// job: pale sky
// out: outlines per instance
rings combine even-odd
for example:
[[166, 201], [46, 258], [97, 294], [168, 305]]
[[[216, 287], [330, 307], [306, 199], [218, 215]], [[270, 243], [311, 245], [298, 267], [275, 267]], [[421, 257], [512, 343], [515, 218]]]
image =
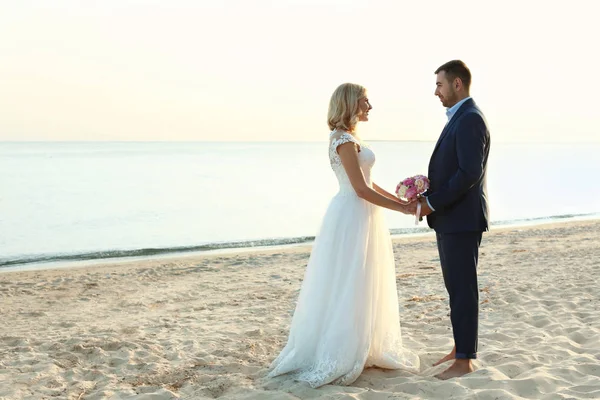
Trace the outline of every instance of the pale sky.
[[373, 108], [369, 122], [360, 126], [363, 138], [383, 140], [436, 140], [445, 122], [444, 109], [435, 95], [435, 69], [449, 59], [463, 59], [474, 74], [471, 93], [486, 115], [495, 141], [600, 141], [600, 103], [598, 99], [599, 29], [595, 0], [547, 1], [508, 0], [496, 1], [239, 0], [143, 1], [139, 0], [67, 1], [0, 0], [0, 140], [48, 141], [78, 140], [287, 141], [314, 141], [327, 139], [326, 113], [330, 95], [341, 82], [355, 82], [367, 87]]

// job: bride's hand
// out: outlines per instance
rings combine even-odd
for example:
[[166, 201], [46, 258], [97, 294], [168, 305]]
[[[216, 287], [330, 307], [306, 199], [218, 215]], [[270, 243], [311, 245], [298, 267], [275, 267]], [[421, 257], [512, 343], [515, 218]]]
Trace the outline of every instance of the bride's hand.
[[408, 202], [404, 202], [406, 203], [404, 207], [404, 213], [410, 215], [415, 215], [416, 213], [418, 201], [416, 200], [412, 200]]

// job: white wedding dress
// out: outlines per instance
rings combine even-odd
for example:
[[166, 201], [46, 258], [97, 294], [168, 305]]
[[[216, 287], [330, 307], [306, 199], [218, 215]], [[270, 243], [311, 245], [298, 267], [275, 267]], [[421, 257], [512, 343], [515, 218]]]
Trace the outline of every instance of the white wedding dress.
[[333, 197], [324, 217], [320, 231], [315, 240], [293, 317], [287, 344], [271, 366], [270, 377], [292, 372], [295, 379], [307, 382], [314, 388], [329, 383], [348, 386], [357, 379], [365, 367], [374, 366], [390, 369], [405, 368], [416, 372], [419, 367], [419, 359], [415, 354], [403, 348], [402, 344], [394, 257], [390, 236], [381, 208], [358, 197], [353, 189], [337, 152], [337, 147], [348, 142], [357, 143], [359, 150], [359, 163], [368, 184], [372, 186], [371, 171], [375, 161], [375, 154], [350, 133], [336, 130], [330, 134], [329, 158], [331, 166], [339, 182], [339, 192]]

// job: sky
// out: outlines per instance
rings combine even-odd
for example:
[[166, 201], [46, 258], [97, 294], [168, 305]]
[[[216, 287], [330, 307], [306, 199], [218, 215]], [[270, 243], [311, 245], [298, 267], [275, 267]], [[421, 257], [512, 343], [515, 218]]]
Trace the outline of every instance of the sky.
[[373, 140], [437, 140], [445, 122], [445, 110], [435, 96], [435, 69], [450, 59], [462, 59], [473, 73], [471, 95], [486, 115], [494, 142], [600, 142], [600, 110], [598, 74], [600, 30], [593, 0], [551, 1], [523, 0], [485, 1], [275, 0], [147, 1], [123, 0], [83, 1], [0, 1], [0, 141], [318, 141], [327, 139], [326, 113], [330, 95], [340, 83], [353, 82], [366, 86], [373, 109], [368, 122], [360, 125], [361, 137]]

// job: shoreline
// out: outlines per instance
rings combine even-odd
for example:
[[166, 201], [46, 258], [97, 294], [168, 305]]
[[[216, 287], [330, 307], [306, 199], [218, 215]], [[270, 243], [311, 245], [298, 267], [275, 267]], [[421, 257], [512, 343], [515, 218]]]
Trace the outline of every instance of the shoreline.
[[[220, 255], [239, 254], [262, 251], [273, 251], [297, 247], [311, 247], [315, 239], [295, 243], [251, 246], [247, 247], [230, 247], [207, 250], [181, 251], [166, 251], [156, 254], [135, 256], [87, 258], [70, 260], [55, 260], [27, 262], [4, 266], [0, 266], [0, 274], [4, 273], [20, 271], [90, 267], [107, 264], [126, 262], [132, 262], [148, 260], [167, 260], [185, 257], [195, 257], [216, 254]], [[543, 217], [504, 223], [497, 223], [491, 226], [490, 232], [500, 229], [509, 229], [517, 227], [522, 227], [595, 220], [600, 220], [600, 213], [589, 213], [572, 216]], [[432, 235], [433, 231], [428, 228], [426, 222], [422, 221], [417, 229], [429, 229], [423, 232], [391, 234], [392, 240]], [[250, 240], [241, 242], [267, 242], [264, 240]], [[131, 252], [141, 251], [140, 249], [136, 249]], [[277, 239], [284, 241], [289, 238]], [[76, 254], [67, 256], [78, 256]]]

